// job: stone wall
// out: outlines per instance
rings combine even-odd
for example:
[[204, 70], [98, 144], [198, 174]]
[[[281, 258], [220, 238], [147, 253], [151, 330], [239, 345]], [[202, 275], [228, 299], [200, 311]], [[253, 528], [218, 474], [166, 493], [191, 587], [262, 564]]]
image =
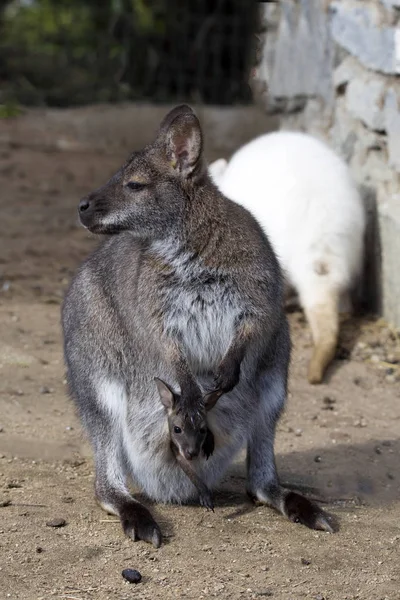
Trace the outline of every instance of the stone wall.
[[370, 217], [368, 226], [365, 287], [364, 291], [372, 307], [382, 312], [389, 321], [400, 327], [400, 0], [280, 0], [280, 2], [263, 4], [262, 12], [265, 28], [262, 57], [257, 71], [255, 85], [258, 98], [268, 112], [280, 114], [281, 128], [307, 131], [329, 142], [349, 163], [362, 190]]

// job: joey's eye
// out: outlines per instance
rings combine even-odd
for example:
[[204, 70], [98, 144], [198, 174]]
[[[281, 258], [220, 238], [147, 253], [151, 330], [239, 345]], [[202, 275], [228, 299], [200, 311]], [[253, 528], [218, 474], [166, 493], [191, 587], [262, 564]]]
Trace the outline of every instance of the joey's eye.
[[180, 434], [182, 431], [180, 427], [176, 426], [174, 426], [174, 431], [176, 434]]
[[142, 190], [145, 186], [146, 188], [146, 184], [134, 181], [129, 181], [126, 185], [129, 189], [133, 191], [137, 191]]

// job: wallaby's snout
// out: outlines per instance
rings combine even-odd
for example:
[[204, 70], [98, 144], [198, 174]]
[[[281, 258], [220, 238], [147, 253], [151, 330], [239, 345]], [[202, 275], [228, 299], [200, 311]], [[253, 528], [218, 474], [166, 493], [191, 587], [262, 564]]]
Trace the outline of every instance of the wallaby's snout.
[[78, 207], [78, 212], [81, 223], [93, 233], [114, 233], [113, 226], [117, 219], [115, 215], [120, 214], [121, 210], [126, 210], [126, 203], [121, 192], [118, 185], [121, 178], [120, 173], [118, 173], [103, 186], [83, 197], [80, 201]]
[[191, 460], [195, 458], [199, 455], [199, 452], [195, 449], [191, 449], [189, 448], [183, 451], [184, 455], [187, 460]]
[[81, 199], [78, 206], [78, 212], [80, 220], [83, 226], [87, 228], [94, 233], [101, 233], [98, 230], [101, 224], [101, 216], [105, 215], [107, 211], [106, 204], [106, 200], [98, 191], [94, 191]]
[[80, 200], [78, 208], [79, 217], [81, 222], [85, 227], [89, 227], [92, 217], [93, 213], [93, 209], [94, 203], [90, 201], [89, 195]]

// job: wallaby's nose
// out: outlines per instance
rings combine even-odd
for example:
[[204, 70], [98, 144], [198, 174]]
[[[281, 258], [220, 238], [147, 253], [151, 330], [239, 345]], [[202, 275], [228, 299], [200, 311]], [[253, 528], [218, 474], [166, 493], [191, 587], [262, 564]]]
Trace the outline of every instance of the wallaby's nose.
[[187, 460], [191, 460], [197, 456], [199, 454], [195, 451], [197, 450], [188, 449], [186, 450], [185, 451], [185, 457]]
[[83, 198], [79, 203], [79, 212], [84, 212], [88, 209], [90, 205], [89, 201], [85, 198]]

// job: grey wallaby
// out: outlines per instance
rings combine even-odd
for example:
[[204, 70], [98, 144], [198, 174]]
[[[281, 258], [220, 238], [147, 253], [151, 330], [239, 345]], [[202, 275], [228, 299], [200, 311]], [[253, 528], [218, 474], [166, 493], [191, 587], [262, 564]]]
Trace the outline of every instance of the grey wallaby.
[[170, 386], [156, 377], [156, 381], [161, 401], [167, 412], [168, 424], [172, 450], [178, 463], [194, 485], [198, 491], [200, 504], [213, 511], [214, 507], [211, 492], [197, 474], [192, 465], [191, 461], [203, 453], [207, 460], [212, 455], [215, 445], [213, 432], [209, 429], [205, 413], [211, 410], [221, 395], [219, 391], [211, 392], [204, 397], [203, 402], [204, 410], [196, 408], [194, 418], [188, 419], [183, 409], [180, 396], [173, 391]]
[[274, 458], [274, 437], [276, 424], [285, 402], [290, 351], [289, 329], [283, 310], [283, 281], [278, 262], [265, 235], [250, 212], [224, 197], [210, 180], [202, 150], [202, 134], [199, 121], [191, 108], [183, 104], [170, 112], [162, 122], [154, 142], [132, 156], [106, 184], [80, 201], [79, 212], [82, 224], [94, 233], [111, 235], [80, 267], [67, 293], [63, 308], [64, 345], [69, 386], [94, 449], [96, 473], [95, 494], [102, 508], [119, 516], [125, 533], [132, 538], [146, 540], [158, 547], [162, 539], [160, 529], [148, 510], [130, 494], [127, 483], [128, 476], [154, 501], [183, 503], [197, 496], [196, 488], [179, 465], [171, 449], [168, 427], [154, 377], [159, 377], [179, 390], [184, 414], [193, 419], [207, 392], [218, 391], [222, 396], [207, 418], [214, 436], [215, 448], [208, 460], [202, 455], [192, 465], [199, 479], [211, 490], [219, 482], [238, 451], [247, 446], [248, 495], [277, 509], [289, 518], [313, 528], [333, 531], [328, 518], [318, 506], [297, 493], [280, 486]]

